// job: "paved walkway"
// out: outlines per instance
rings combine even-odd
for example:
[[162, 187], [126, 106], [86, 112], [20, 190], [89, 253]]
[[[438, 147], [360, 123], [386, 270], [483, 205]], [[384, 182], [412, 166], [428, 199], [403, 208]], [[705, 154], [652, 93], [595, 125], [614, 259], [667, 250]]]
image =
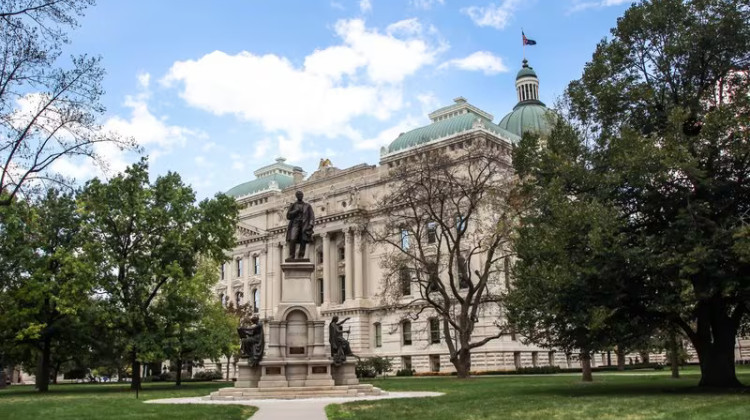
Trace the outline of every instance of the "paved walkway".
[[169, 404], [217, 404], [248, 405], [258, 407], [259, 411], [253, 416], [251, 420], [327, 420], [324, 407], [330, 404], [336, 404], [356, 401], [401, 398], [435, 397], [443, 395], [443, 393], [433, 392], [390, 392], [386, 395], [362, 397], [336, 398], [328, 398], [273, 400], [269, 399], [259, 400], [221, 401], [204, 400], [200, 397], [147, 400], [146, 403]]

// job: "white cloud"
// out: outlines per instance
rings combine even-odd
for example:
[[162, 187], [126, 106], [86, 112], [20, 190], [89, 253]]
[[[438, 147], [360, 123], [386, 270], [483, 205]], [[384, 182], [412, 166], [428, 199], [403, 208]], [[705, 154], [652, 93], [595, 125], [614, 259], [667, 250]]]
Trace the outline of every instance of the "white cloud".
[[[132, 137], [136, 142], [149, 156], [151, 162], [170, 152], [175, 148], [184, 146], [190, 138], [197, 138], [204, 139], [208, 136], [202, 131], [169, 124], [165, 116], [158, 117], [151, 112], [148, 103], [151, 94], [148, 89], [150, 78], [149, 73], [141, 73], [136, 76], [140, 90], [136, 95], [129, 95], [125, 97], [124, 106], [130, 109], [130, 115], [126, 117], [116, 115], [107, 119], [102, 126], [103, 131], [115, 133], [124, 137]], [[107, 177], [123, 171], [132, 161], [128, 151], [121, 150], [117, 145], [110, 143], [99, 143], [94, 146], [94, 152], [103, 164], [98, 165], [90, 159], [84, 160], [66, 157], [57, 160], [50, 168], [66, 177], [74, 178], [79, 181], [88, 179], [96, 176]]]
[[633, 3], [636, 0], [599, 0], [595, 1], [577, 0], [573, 0], [570, 9], [568, 10], [568, 14], [577, 12], [593, 8], [601, 8], [620, 5]]
[[440, 65], [439, 68], [450, 68], [452, 67], [470, 71], [483, 71], [486, 75], [490, 75], [508, 71], [507, 66], [503, 63], [502, 58], [494, 55], [490, 52], [484, 51], [479, 51], [463, 58], [450, 60]]
[[370, 0], [360, 0], [359, 4], [360, 10], [363, 14], [364, 13], [372, 11], [372, 4]]
[[471, 6], [466, 8], [462, 8], [461, 12], [469, 16], [475, 24], [481, 27], [488, 26], [498, 29], [503, 29], [507, 26], [515, 11], [521, 3], [521, 0], [504, 0], [498, 5], [490, 4], [485, 7], [479, 6]]
[[444, 4], [444, 0], [410, 0], [410, 4], [414, 7], [420, 9], [427, 10], [431, 9], [434, 5], [438, 4], [442, 5]]
[[253, 159], [261, 159], [270, 160], [269, 153], [273, 145], [271, 138], [267, 138], [260, 140], [255, 143], [255, 149], [253, 153]]
[[150, 74], [146, 72], [144, 73], [139, 73], [137, 76], [138, 81], [140, 88], [144, 89], [148, 89], [149, 88], [150, 80]]
[[201, 147], [201, 149], [202, 151], [207, 152], [212, 150], [216, 148], [217, 146], [216, 142], [210, 141], [206, 143]]
[[390, 35], [394, 36], [398, 36], [399, 34], [409, 36], [418, 35], [423, 32], [423, 28], [421, 24], [417, 18], [411, 18], [409, 19], [405, 19], [391, 24], [386, 27], [386, 32]]
[[180, 95], [189, 105], [220, 115], [231, 115], [260, 124], [266, 131], [275, 132], [280, 153], [291, 161], [295, 160], [293, 156], [301, 157], [300, 147], [304, 136], [317, 136], [358, 138], [358, 134], [349, 123], [355, 118], [369, 117], [384, 121], [403, 106], [403, 88], [400, 82], [426, 66], [434, 63], [436, 56], [446, 48], [445, 44], [434, 40], [434, 30], [424, 31], [418, 20], [410, 19], [389, 25], [385, 33], [366, 27], [363, 19], [339, 20], [334, 27], [335, 34], [341, 39], [340, 44], [317, 50], [305, 57], [303, 67], [297, 67], [287, 58], [272, 54], [256, 55], [247, 51], [232, 55], [217, 50], [195, 60], [175, 62], [161, 82], [167, 86], [180, 85]]

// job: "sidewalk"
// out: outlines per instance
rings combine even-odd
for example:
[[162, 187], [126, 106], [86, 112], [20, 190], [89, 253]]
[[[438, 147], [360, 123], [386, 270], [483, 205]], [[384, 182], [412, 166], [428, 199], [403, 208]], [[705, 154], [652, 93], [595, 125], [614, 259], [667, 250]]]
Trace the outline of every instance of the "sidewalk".
[[399, 398], [410, 398], [433, 397], [444, 395], [438, 392], [390, 392], [386, 395], [365, 397], [297, 399], [275, 400], [268, 399], [262, 400], [218, 401], [204, 400], [199, 397], [148, 400], [144, 403], [167, 404], [217, 404], [246, 405], [258, 407], [259, 411], [250, 418], [254, 420], [327, 420], [324, 408], [330, 404], [338, 404], [357, 401], [390, 399]]

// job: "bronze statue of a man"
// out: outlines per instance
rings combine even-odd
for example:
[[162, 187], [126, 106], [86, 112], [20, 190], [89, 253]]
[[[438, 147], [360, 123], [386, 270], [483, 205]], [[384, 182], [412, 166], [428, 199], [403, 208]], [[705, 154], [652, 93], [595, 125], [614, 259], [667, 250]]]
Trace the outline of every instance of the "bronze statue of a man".
[[257, 315], [254, 315], [251, 319], [251, 326], [237, 328], [238, 334], [241, 340], [241, 347], [240, 349], [242, 358], [247, 358], [250, 366], [255, 367], [259, 364], [263, 356], [264, 350], [264, 338], [263, 327]]
[[338, 320], [338, 316], [334, 316], [329, 326], [329, 341], [331, 349], [331, 354], [335, 366], [339, 366], [346, 361], [346, 356], [353, 356], [348, 340], [343, 337], [343, 324], [350, 318], [346, 318], [340, 322]]
[[[288, 226], [286, 234], [286, 240], [289, 246], [289, 259], [303, 259], [305, 256], [306, 244], [312, 241], [314, 217], [312, 206], [310, 204], [303, 201], [303, 192], [297, 190], [296, 195], [297, 201], [291, 204], [287, 212]], [[296, 254], [298, 244], [300, 248]]]

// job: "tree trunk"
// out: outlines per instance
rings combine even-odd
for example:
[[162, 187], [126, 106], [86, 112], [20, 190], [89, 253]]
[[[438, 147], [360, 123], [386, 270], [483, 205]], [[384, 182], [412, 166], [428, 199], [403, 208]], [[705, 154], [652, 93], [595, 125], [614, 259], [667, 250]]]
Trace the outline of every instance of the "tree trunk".
[[586, 352], [581, 352], [580, 356], [580, 360], [582, 369], [582, 382], [593, 382], [591, 363], [591, 357], [590, 353]]
[[737, 330], [730, 317], [726, 315], [729, 311], [726, 305], [721, 302], [700, 302], [697, 309], [697, 333], [690, 336], [692, 343], [698, 354], [701, 371], [700, 387], [730, 388], [741, 387], [742, 385], [737, 378], [735, 368], [735, 337]]
[[61, 362], [58, 362], [52, 370], [52, 383], [56, 385], [58, 384], [58, 377], [61, 366]]
[[182, 366], [183, 362], [182, 359], [177, 359], [176, 362], [176, 386], [181, 386], [181, 382]]
[[49, 388], [50, 371], [51, 345], [51, 338], [46, 334], [43, 339], [41, 352], [37, 369], [36, 382], [36, 389], [40, 392], [47, 392]]
[[226, 379], [229, 380], [230, 380], [230, 370], [231, 360], [231, 356], [230, 354], [227, 358]]
[[616, 350], [617, 368], [618, 371], [624, 371], [625, 369], [625, 354], [624, 350], [620, 349], [618, 345], [618, 347]]
[[137, 358], [137, 350], [132, 350], [131, 353], [132, 378], [131, 381], [131, 390], [141, 390], [141, 365]]
[[671, 377], [674, 379], [679, 379], [680, 375], [679, 373], [680, 353], [680, 347], [677, 336], [676, 332], [671, 331], [669, 338], [669, 358], [671, 370]]
[[193, 361], [191, 360], [190, 359], [187, 363], [187, 372], [189, 376], [189, 379], [192, 378], [193, 372]]
[[456, 370], [458, 379], [466, 379], [470, 377], [471, 363], [471, 356], [470, 352], [467, 348], [463, 348], [458, 350], [457, 355], [450, 359]]
[[642, 359], [641, 363], [645, 364], [649, 364], [650, 362], [650, 355], [648, 351], [642, 351], [641, 353], [640, 351], [641, 359]]

